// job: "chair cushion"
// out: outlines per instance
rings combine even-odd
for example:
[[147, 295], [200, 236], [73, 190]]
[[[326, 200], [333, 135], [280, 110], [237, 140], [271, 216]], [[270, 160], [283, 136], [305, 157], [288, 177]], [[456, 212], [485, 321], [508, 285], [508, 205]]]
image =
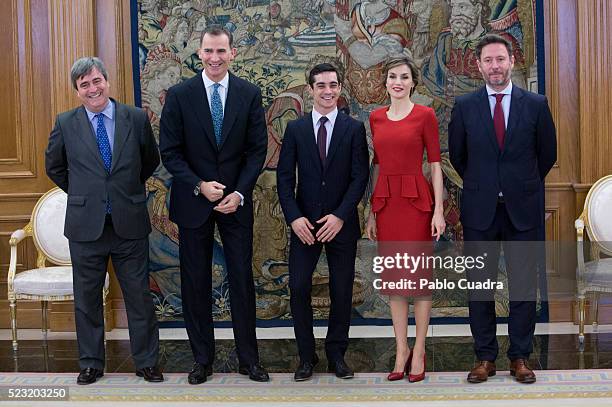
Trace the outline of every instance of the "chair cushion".
[[592, 261], [585, 264], [586, 271], [584, 275], [586, 286], [590, 288], [596, 287], [600, 288], [596, 291], [603, 291], [612, 292], [612, 258], [605, 258], [598, 261]]
[[[16, 294], [47, 296], [64, 296], [73, 294], [72, 266], [57, 266], [55, 267], [47, 267], [28, 270], [16, 274], [14, 280], [14, 290]], [[105, 287], [109, 286], [109, 278], [107, 272], [105, 282]]]

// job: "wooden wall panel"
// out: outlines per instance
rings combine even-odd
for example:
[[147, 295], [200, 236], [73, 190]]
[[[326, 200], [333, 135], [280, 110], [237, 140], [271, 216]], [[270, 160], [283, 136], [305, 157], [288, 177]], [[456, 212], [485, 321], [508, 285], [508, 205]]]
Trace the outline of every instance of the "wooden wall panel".
[[[546, 62], [546, 81], [549, 100], [557, 128], [558, 142], [558, 161], [547, 180], [547, 206], [559, 206], [559, 236], [562, 246], [576, 239], [574, 220], [581, 214], [586, 194], [594, 182], [602, 176], [612, 173], [612, 162], [609, 158], [612, 145], [612, 99], [610, 95], [612, 72], [612, 38], [609, 33], [612, 29], [612, 2], [605, 0], [549, 0], [545, 2]], [[576, 257], [574, 252], [565, 250], [561, 252], [558, 260], [561, 267], [561, 280], [553, 279], [551, 318], [558, 320], [574, 320], [573, 303], [575, 292], [575, 277]], [[606, 309], [602, 307], [601, 314], [603, 319], [612, 317], [605, 315]]]
[[[95, 48], [95, 25], [94, 0], [7, 0], [2, 3], [4, 8], [0, 20], [0, 49], [3, 57], [0, 61], [0, 90], [4, 98], [3, 112], [0, 116], [0, 217], [0, 318], [0, 328], [9, 328], [8, 305], [6, 297], [6, 278], [10, 252], [7, 240], [11, 232], [26, 225], [38, 197], [54, 186], [44, 172], [44, 153], [56, 113], [79, 105], [70, 84], [69, 70], [74, 60], [84, 54], [92, 54]], [[40, 304], [36, 302], [19, 302], [18, 307], [18, 326], [40, 327]], [[36, 254], [30, 239], [24, 253], [28, 267], [34, 266]]]
[[578, 81], [580, 88], [579, 106], [580, 124], [580, 151], [584, 159], [580, 160], [580, 182], [585, 183], [592, 183], [604, 176], [612, 173], [612, 163], [610, 159], [612, 143], [612, 37], [612, 1], [606, 0], [591, 0], [587, 1], [577, 1], [578, 44], [578, 64], [579, 68]]
[[97, 33], [98, 43], [97, 54], [106, 64], [111, 79], [111, 95], [123, 103], [134, 104], [134, 97], [132, 73], [132, 59], [130, 10], [129, 1], [119, 0], [98, 0], [96, 11], [97, 23]]
[[[0, 65], [0, 77], [5, 78], [13, 77], [18, 68], [18, 43], [16, 39], [17, 28], [15, 23], [16, 19], [15, 1], [11, 1], [4, 13], [0, 14], [0, 55], [4, 55], [6, 59], [4, 63]], [[0, 133], [0, 142], [2, 146], [0, 150], [0, 162], [4, 167], [7, 163], [14, 162], [18, 157], [18, 138], [16, 137], [17, 117], [17, 109], [18, 105], [10, 103], [4, 105], [0, 112], [0, 125], [2, 129], [7, 129], [8, 131]], [[18, 96], [17, 88], [18, 84], [12, 81], [0, 81], [0, 94], [4, 95], [8, 95], [10, 99], [16, 100]]]
[[[578, 84], [575, 79], [577, 71], [576, 42], [575, 0], [544, 0], [545, 12], [545, 53], [544, 57], [546, 70], [545, 77], [547, 95], [557, 132], [558, 158], [555, 166], [547, 177], [547, 183], [551, 184], [560, 183], [564, 184], [576, 182], [578, 178], [578, 165], [580, 157], [578, 147], [579, 118], [577, 109], [578, 95]], [[554, 187], [546, 191], [554, 191]]]
[[[547, 240], [559, 248], [566, 247], [568, 242], [575, 239], [573, 228], [575, 216], [575, 198], [573, 185], [579, 178], [578, 166], [580, 161], [579, 147], [578, 82], [567, 78], [575, 78], [578, 68], [576, 64], [577, 58], [575, 45], [577, 40], [576, 23], [576, 0], [544, 0], [544, 10], [546, 89], [549, 103], [557, 131], [557, 163], [546, 178], [546, 205], [547, 219], [546, 224]], [[572, 321], [571, 306], [576, 288], [575, 283], [576, 254], [560, 248], [547, 262], [549, 303], [550, 309], [549, 317], [551, 321]]]
[[30, 99], [32, 83], [31, 79], [32, 67], [27, 61], [27, 51], [25, 47], [31, 38], [28, 34], [31, 20], [25, 12], [23, 1], [9, 0], [4, 3], [5, 8], [0, 19], [0, 51], [3, 56], [3, 62], [0, 66], [0, 77], [11, 79], [21, 78], [29, 81], [28, 85], [15, 80], [4, 80], [0, 82], [0, 92], [6, 99], [0, 114], [0, 142], [2, 146], [0, 154], [0, 179], [15, 178], [29, 178], [36, 177], [36, 167], [34, 145], [34, 124], [31, 120], [31, 110], [27, 104]]
[[52, 85], [53, 89], [52, 110], [55, 114], [74, 108], [80, 104], [73, 89], [69, 73], [72, 65], [76, 59], [85, 56], [91, 56], [95, 54], [96, 27], [94, 10], [96, 3], [92, 0], [50, 0], [49, 15], [49, 38], [50, 60], [52, 68]]

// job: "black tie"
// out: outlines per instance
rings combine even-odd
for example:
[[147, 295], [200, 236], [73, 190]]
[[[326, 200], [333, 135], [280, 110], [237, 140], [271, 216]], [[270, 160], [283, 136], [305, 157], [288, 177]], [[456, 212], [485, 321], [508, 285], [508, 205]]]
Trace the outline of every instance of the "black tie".
[[317, 143], [319, 154], [322, 164], [325, 164], [326, 154], [327, 136], [327, 132], [325, 126], [326, 121], [327, 123], [328, 117], [322, 116], [319, 120], [319, 127], [317, 135]]

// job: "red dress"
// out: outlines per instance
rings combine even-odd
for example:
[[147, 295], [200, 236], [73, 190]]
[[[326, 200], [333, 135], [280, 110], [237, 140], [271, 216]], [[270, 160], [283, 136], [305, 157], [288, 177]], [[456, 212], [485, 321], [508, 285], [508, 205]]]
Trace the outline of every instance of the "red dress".
[[[441, 161], [438, 126], [433, 108], [415, 104], [411, 112], [403, 119], [396, 121], [390, 120], [387, 116], [388, 106], [371, 112], [370, 121], [374, 151], [374, 163], [379, 165], [379, 176], [371, 198], [372, 210], [376, 215], [377, 235], [379, 256], [393, 256], [406, 253], [411, 256], [424, 258], [433, 254], [433, 240], [431, 234], [431, 224], [434, 203], [432, 186], [422, 173], [423, 153], [427, 150], [427, 159], [429, 163]], [[422, 279], [432, 280], [432, 271], [430, 267], [411, 267], [415, 263], [404, 263], [398, 268], [386, 267], [381, 276], [383, 282], [403, 282], [412, 286], [392, 289], [382, 288], [381, 293], [391, 295], [414, 296], [423, 296], [432, 294], [430, 290], [420, 285]]]

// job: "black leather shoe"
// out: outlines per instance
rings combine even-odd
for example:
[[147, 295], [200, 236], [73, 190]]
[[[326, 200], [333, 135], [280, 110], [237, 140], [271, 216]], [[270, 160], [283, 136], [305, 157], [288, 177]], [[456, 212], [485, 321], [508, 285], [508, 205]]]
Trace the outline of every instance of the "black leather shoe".
[[246, 366], [244, 365], [239, 367], [239, 373], [243, 375], [248, 375], [251, 380], [259, 382], [266, 382], [270, 380], [268, 373], [264, 367], [258, 363], [252, 365]]
[[94, 383], [99, 378], [103, 377], [103, 370], [95, 368], [86, 368], [81, 370], [78, 376], [77, 380], [77, 384], [82, 385], [86, 385]]
[[143, 377], [145, 381], [152, 382], [163, 382], [164, 378], [159, 367], [155, 366], [151, 367], [147, 367], [140, 369], [135, 370], [138, 377]]
[[304, 381], [309, 379], [312, 377], [314, 368], [319, 362], [318, 355], [317, 357], [316, 353], [311, 361], [305, 361], [301, 360], [297, 369], [294, 375], [294, 381]]
[[203, 383], [207, 381], [207, 377], [212, 376], [213, 372], [212, 371], [212, 365], [206, 365], [195, 362], [191, 371], [188, 376], [188, 383], [194, 385]]
[[336, 377], [343, 379], [349, 379], [354, 377], [354, 373], [346, 363], [343, 359], [341, 359], [334, 362], [329, 362], [328, 367], [328, 373], [335, 373]]

